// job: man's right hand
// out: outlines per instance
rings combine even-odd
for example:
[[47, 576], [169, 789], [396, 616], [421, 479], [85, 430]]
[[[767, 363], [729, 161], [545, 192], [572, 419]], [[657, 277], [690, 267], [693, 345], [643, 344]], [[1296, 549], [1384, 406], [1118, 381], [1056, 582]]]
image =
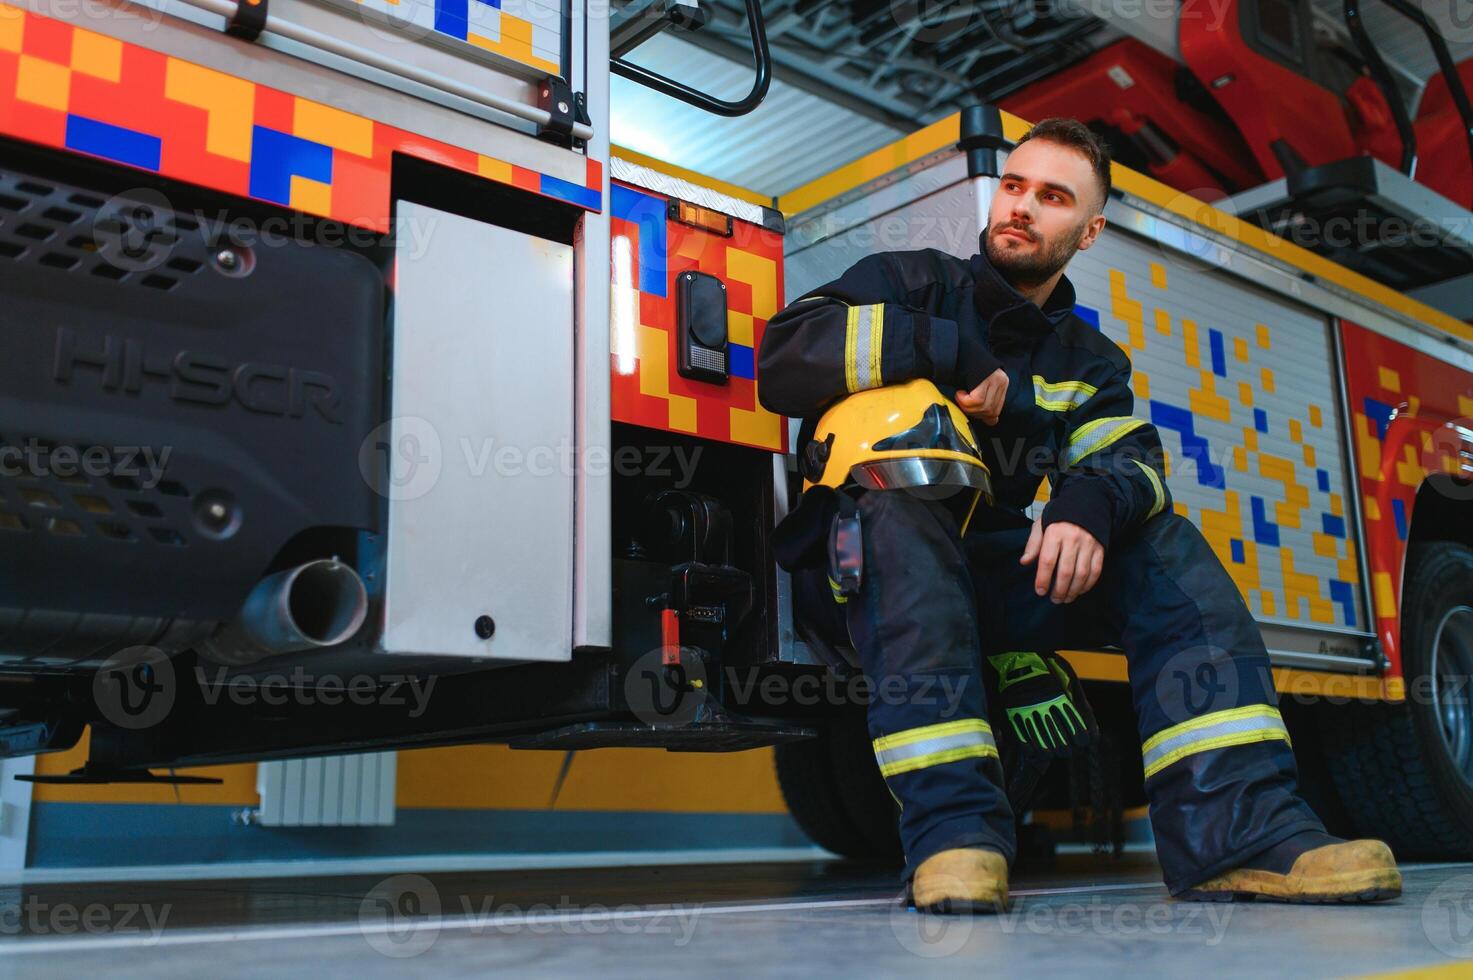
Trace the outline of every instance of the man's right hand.
[[999, 420], [1009, 385], [1009, 380], [1004, 370], [999, 368], [969, 392], [959, 389], [956, 394], [957, 404], [968, 417], [980, 421], [989, 426], [996, 425]]

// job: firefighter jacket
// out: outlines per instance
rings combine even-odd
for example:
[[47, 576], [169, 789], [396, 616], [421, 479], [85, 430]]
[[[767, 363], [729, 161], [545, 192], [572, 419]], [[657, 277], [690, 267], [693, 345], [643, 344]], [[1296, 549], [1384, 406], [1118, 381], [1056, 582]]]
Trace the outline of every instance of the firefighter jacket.
[[934, 249], [873, 254], [859, 261], [836, 280], [804, 294], [770, 320], [758, 352], [758, 396], [764, 408], [803, 420], [799, 451], [825, 408], [849, 393], [918, 378], [933, 379], [949, 397], [958, 388], [971, 390], [1001, 366], [1009, 378], [1008, 395], [997, 426], [973, 420], [972, 428], [991, 473], [996, 507], [973, 527], [1022, 522], [1044, 476], [1051, 480], [1051, 495], [1043, 513], [1044, 525], [1062, 521], [1082, 526], [1103, 545], [1170, 506], [1160, 439], [1154, 425], [1134, 417], [1129, 360], [1116, 344], [1074, 313], [1075, 291], [1063, 276], [1041, 308], [1016, 291], [981, 253], [965, 261]]

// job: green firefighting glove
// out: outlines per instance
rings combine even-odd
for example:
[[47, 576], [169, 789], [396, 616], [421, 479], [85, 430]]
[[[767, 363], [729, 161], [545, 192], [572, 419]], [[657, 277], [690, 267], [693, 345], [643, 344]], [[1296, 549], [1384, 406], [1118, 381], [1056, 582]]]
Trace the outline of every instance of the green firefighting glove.
[[1052, 652], [1005, 652], [986, 658], [997, 696], [996, 703], [1002, 707], [1007, 725], [1026, 754], [1061, 758], [1069, 756], [1093, 743], [1098, 734], [1098, 728], [1079, 681], [1066, 661]]

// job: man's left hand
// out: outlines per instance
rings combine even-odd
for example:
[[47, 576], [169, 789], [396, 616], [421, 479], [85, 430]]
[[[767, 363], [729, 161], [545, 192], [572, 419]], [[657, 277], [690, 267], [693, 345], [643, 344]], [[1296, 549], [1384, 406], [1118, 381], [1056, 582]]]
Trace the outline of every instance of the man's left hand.
[[1087, 592], [1097, 583], [1103, 569], [1104, 549], [1098, 540], [1082, 527], [1062, 521], [1051, 524], [1045, 529], [1040, 518], [1034, 522], [1031, 533], [1020, 562], [1025, 565], [1037, 563], [1034, 591], [1041, 596], [1048, 594], [1054, 604], [1070, 603]]

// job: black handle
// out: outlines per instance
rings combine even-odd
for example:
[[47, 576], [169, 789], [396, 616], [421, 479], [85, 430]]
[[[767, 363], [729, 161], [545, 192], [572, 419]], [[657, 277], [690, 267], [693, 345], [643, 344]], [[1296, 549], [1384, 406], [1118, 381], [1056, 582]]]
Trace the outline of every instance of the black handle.
[[[1409, 176], [1414, 176], [1417, 154], [1415, 136], [1408, 112], [1389, 70], [1371, 40], [1361, 20], [1358, 0], [1345, 0], [1345, 19], [1348, 28], [1371, 69], [1373, 77], [1392, 109], [1403, 146], [1400, 169]], [[1473, 160], [1473, 106], [1445, 40], [1421, 9], [1405, 0], [1383, 0], [1393, 10], [1417, 24], [1423, 31], [1445, 78], [1462, 123], [1470, 154]]]
[[751, 91], [740, 101], [722, 100], [621, 58], [611, 58], [610, 66], [613, 72], [698, 108], [719, 115], [733, 117], [747, 114], [759, 106], [767, 93], [771, 79], [771, 61], [765, 29], [765, 22], [759, 0], [745, 0], [746, 11], [755, 58], [755, 78]]

